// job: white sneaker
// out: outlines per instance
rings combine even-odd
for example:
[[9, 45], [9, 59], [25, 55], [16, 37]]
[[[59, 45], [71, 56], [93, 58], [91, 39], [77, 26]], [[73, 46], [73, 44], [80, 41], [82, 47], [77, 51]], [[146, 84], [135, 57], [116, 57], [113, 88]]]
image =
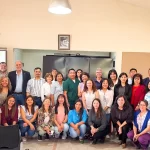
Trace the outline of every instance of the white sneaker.
[[63, 135], [62, 138], [64, 141], [66, 138], [66, 136]]
[[60, 135], [59, 134], [55, 134], [55, 138], [58, 139]]
[[27, 141], [26, 137], [22, 137], [22, 141], [25, 142]]
[[105, 136], [107, 137], [105, 138], [110, 139], [110, 136], [108, 135]]

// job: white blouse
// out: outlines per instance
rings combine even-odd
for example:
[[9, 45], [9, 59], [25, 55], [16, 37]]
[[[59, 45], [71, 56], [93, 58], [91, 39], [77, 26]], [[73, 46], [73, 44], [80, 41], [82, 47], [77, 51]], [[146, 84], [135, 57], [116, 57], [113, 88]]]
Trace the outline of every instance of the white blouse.
[[113, 90], [107, 90], [104, 94], [104, 91], [102, 90], [98, 90], [99, 94], [100, 98], [99, 96], [103, 110], [106, 106], [109, 107], [106, 112], [106, 114], [110, 114], [111, 108], [113, 102], [113, 98], [114, 94]]
[[[142, 129], [142, 127], [144, 123], [147, 113], [146, 113], [142, 116], [141, 117], [139, 113], [137, 117], [138, 130], [141, 131]], [[150, 124], [150, 119], [147, 124], [148, 127]], [[148, 132], [149, 133], [150, 135], [150, 132]]]
[[42, 85], [41, 90], [41, 100], [43, 101], [45, 97], [44, 96], [44, 95], [49, 97], [51, 93], [51, 85], [53, 85], [46, 82]]

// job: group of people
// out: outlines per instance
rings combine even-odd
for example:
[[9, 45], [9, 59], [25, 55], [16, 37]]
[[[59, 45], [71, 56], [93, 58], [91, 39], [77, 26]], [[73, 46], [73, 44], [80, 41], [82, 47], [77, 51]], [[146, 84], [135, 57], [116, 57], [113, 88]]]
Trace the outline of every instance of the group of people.
[[92, 140], [92, 144], [96, 144], [98, 142], [104, 142], [106, 135], [108, 138], [112, 130], [112, 126], [115, 128], [120, 142], [118, 143], [125, 149], [127, 137], [131, 140], [136, 147], [140, 149], [147, 150], [150, 143], [150, 68], [148, 71], [148, 78], [143, 79], [141, 74], [134, 68], [130, 69], [130, 79], [124, 71], [119, 76], [114, 68], [108, 72], [108, 78], [103, 78], [101, 68], [96, 69], [96, 79], [91, 79], [88, 73], [84, 72], [79, 68], [76, 72], [73, 68], [68, 70], [68, 77], [64, 82], [63, 74], [54, 69], [50, 73], [46, 73], [45, 78], [41, 78], [42, 69], [38, 67], [34, 69], [34, 78], [31, 79], [30, 73], [23, 70], [23, 66], [21, 61], [16, 61], [16, 70], [7, 73], [5, 62], [0, 63], [0, 124], [4, 126], [19, 124], [21, 136], [23, 141], [27, 141], [27, 137], [32, 137], [37, 130], [38, 134], [38, 140], [49, 139], [51, 135], [52, 137], [66, 139], [68, 135], [73, 138], [78, 138], [82, 142], [87, 138]]

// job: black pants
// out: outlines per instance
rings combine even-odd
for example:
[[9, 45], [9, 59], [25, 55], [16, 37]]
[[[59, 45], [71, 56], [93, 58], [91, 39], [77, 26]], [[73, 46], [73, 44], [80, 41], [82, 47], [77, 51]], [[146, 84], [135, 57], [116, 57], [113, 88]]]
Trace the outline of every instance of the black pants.
[[119, 139], [123, 144], [126, 143], [127, 135], [127, 134], [129, 131], [129, 124], [124, 125], [122, 128], [122, 134], [119, 134], [118, 131], [119, 127], [116, 123], [117, 136], [118, 134]]
[[[93, 136], [93, 139], [103, 139], [109, 132], [109, 130], [107, 126], [104, 130], [96, 132]], [[87, 126], [87, 132], [90, 136], [91, 134], [91, 127], [89, 126]], [[93, 124], [94, 128], [98, 128], [98, 126], [94, 125]]]

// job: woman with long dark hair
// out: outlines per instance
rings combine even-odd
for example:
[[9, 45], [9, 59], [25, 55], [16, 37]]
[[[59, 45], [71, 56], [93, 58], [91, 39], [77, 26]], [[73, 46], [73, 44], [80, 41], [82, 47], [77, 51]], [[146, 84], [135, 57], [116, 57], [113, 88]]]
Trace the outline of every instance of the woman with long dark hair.
[[76, 72], [76, 77], [81, 83], [81, 78], [80, 77], [83, 72], [83, 70], [81, 69], [77, 69]]
[[89, 113], [88, 123], [89, 127], [88, 126], [87, 133], [88, 133], [93, 137], [93, 141], [92, 144], [96, 144], [99, 138], [100, 140], [101, 138], [101, 142], [104, 142], [104, 137], [108, 134], [107, 125], [106, 115], [102, 108], [101, 104], [99, 99], [95, 98], [92, 103], [92, 108]]
[[38, 106], [35, 105], [34, 98], [30, 95], [26, 97], [25, 101], [25, 105], [21, 105], [20, 107], [20, 111], [21, 115], [19, 119], [19, 126], [21, 133], [22, 141], [25, 142], [27, 140], [25, 136], [26, 132], [28, 137], [32, 137], [35, 133], [35, 124], [38, 112]]
[[113, 106], [112, 105], [111, 114], [111, 118], [113, 122], [115, 127], [116, 127], [118, 138], [119, 136], [120, 143], [118, 144], [122, 145], [122, 148], [125, 148], [126, 146], [127, 133], [128, 133], [130, 125], [132, 124], [133, 116], [133, 112], [132, 108], [127, 99], [124, 95], [119, 95], [116, 99], [116, 100]]
[[78, 96], [81, 100], [82, 99], [82, 95], [84, 91], [84, 87], [86, 82], [89, 78], [90, 77], [88, 73], [84, 72], [83, 72], [80, 77], [81, 79], [81, 81], [78, 86]]
[[114, 90], [114, 86], [118, 83], [118, 75], [116, 70], [115, 69], [111, 69], [108, 74], [108, 79], [110, 88], [113, 90]]
[[148, 103], [148, 108], [150, 111], [150, 81], [149, 81], [147, 86], [146, 89], [146, 94], [144, 98], [144, 101], [145, 99]]
[[148, 147], [150, 143], [150, 110], [147, 109], [148, 105], [148, 103], [145, 99], [144, 101], [140, 101], [139, 106], [139, 110], [135, 112], [134, 117], [133, 128], [134, 129], [127, 134], [127, 135], [130, 140], [131, 138], [131, 140], [138, 150], [139, 149], [148, 150]]
[[55, 132], [55, 138], [59, 138], [60, 133], [63, 132], [62, 139], [66, 139], [67, 135], [67, 134], [69, 127], [67, 123], [68, 117], [68, 108], [65, 97], [63, 94], [60, 94], [57, 99], [57, 101], [55, 107], [55, 114], [54, 118], [55, 126], [54, 128]]
[[2, 106], [1, 111], [1, 121], [3, 126], [16, 125], [18, 121], [18, 108], [16, 106], [16, 101], [14, 96], [13, 95], [9, 95], [11, 96], [8, 96], [6, 100], [4, 105]]
[[128, 75], [124, 72], [123, 72], [119, 75], [118, 82], [115, 86], [114, 89], [114, 103], [116, 98], [118, 95], [125, 95], [127, 99], [129, 102], [130, 104], [131, 95], [131, 91], [132, 93], [131, 87], [128, 83]]
[[139, 110], [139, 102], [142, 100], [144, 100], [144, 97], [146, 93], [145, 85], [144, 87], [143, 83], [143, 79], [141, 74], [138, 73], [133, 76], [132, 89], [131, 104], [133, 106], [134, 110]]
[[38, 141], [41, 141], [46, 134], [46, 137], [44, 138], [49, 139], [50, 135], [53, 135], [54, 129], [54, 112], [51, 106], [51, 102], [49, 98], [45, 98], [43, 102], [42, 107], [39, 109], [38, 114], [38, 121], [37, 125], [38, 137]]
[[70, 127], [69, 128], [69, 132], [71, 137], [74, 138], [79, 137], [79, 139], [82, 143], [83, 142], [83, 138], [85, 134], [86, 130], [86, 126], [85, 124], [87, 119], [87, 115], [86, 111], [83, 107], [83, 104], [81, 100], [77, 100], [75, 103], [75, 107], [74, 109], [69, 111], [68, 118], [68, 123]]

